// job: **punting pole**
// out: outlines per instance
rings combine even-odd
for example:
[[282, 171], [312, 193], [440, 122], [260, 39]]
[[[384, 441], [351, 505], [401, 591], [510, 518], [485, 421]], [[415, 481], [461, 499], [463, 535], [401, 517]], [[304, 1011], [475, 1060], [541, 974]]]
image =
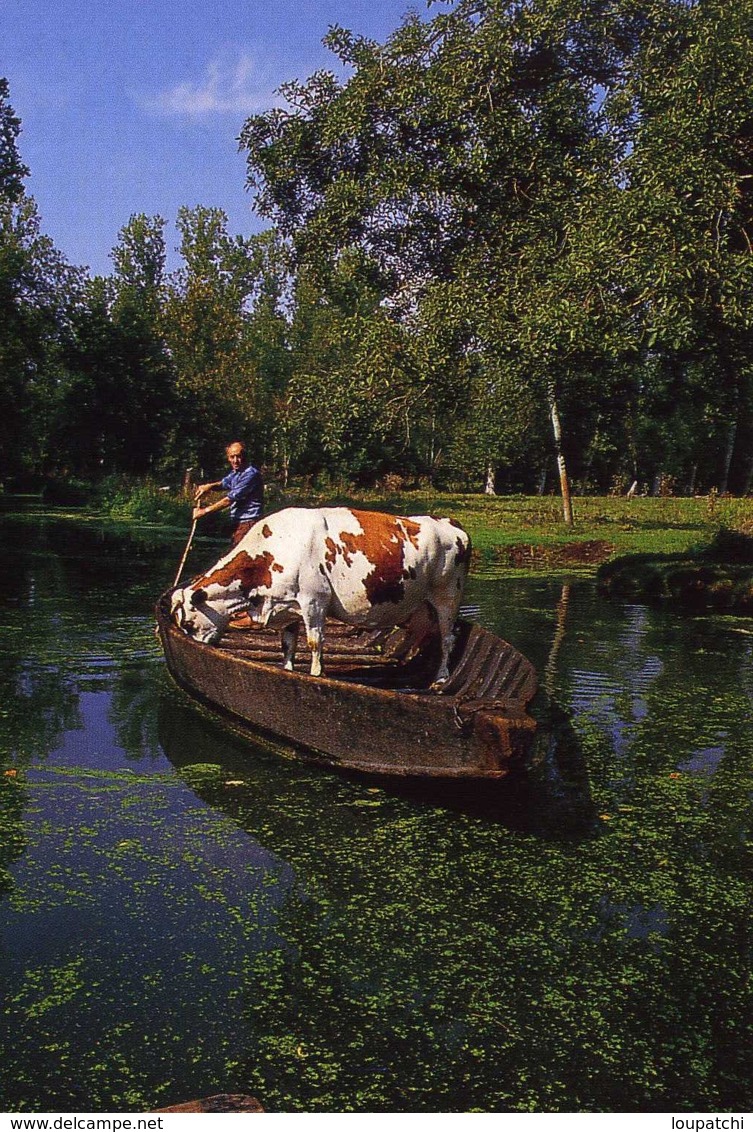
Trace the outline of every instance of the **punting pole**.
[[192, 525], [188, 540], [173, 584], [173, 588], [177, 587], [179, 581], [182, 574], [195, 532], [198, 520], [194, 519]]

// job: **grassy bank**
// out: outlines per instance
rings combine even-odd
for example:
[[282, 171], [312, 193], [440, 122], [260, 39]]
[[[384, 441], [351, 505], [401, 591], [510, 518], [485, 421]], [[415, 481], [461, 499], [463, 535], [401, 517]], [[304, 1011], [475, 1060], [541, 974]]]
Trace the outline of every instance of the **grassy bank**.
[[[560, 500], [553, 496], [498, 496], [421, 492], [359, 491], [333, 488], [326, 492], [296, 487], [283, 491], [271, 484], [267, 496], [268, 513], [289, 506], [345, 505], [402, 514], [448, 514], [463, 524], [472, 536], [474, 547], [474, 570], [495, 572], [520, 569], [577, 570], [593, 571], [601, 563], [626, 554], [680, 554], [710, 545], [720, 530], [727, 529], [753, 535], [753, 498], [699, 497], [633, 498], [602, 496], [577, 497], [574, 502], [575, 524], [570, 528], [562, 521]], [[82, 511], [92, 517], [98, 516], [126, 524], [189, 530], [192, 501], [182, 494], [155, 482], [112, 479], [91, 490]], [[228, 526], [225, 516], [214, 516], [200, 525], [200, 535], [224, 538]], [[82, 505], [80, 499], [57, 498], [52, 492], [47, 498], [50, 503]]]
[[718, 532], [710, 544], [694, 550], [672, 554], [636, 554], [620, 557], [602, 565], [598, 572], [599, 588], [604, 594], [621, 599], [645, 601], [690, 609], [705, 610], [746, 615], [753, 615], [753, 537], [726, 529]]
[[583, 497], [575, 500], [575, 526], [569, 527], [562, 521], [560, 501], [555, 497], [503, 496], [409, 493], [382, 496], [375, 493], [350, 494], [327, 498], [311, 493], [290, 494], [287, 501], [310, 505], [340, 503], [406, 514], [447, 514], [459, 520], [471, 534], [475, 550], [475, 569], [594, 569], [602, 562], [616, 556], [628, 554], [680, 553], [710, 544], [721, 528], [753, 532], [753, 499], [705, 497], [691, 498], [659, 498]]

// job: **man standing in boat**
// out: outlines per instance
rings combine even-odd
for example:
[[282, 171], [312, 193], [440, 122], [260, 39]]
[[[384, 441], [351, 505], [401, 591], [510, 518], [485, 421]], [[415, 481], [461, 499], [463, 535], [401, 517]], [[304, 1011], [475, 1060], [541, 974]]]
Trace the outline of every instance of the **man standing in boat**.
[[[263, 479], [260, 470], [248, 462], [245, 445], [239, 441], [234, 441], [225, 449], [231, 472], [219, 481], [198, 485], [195, 494], [196, 505], [193, 511], [193, 519], [198, 520], [208, 514], [229, 508], [232, 532], [231, 546], [235, 546], [262, 515], [264, 491]], [[200, 502], [207, 493], [223, 489], [226, 493], [223, 498], [207, 506], [201, 506]]]

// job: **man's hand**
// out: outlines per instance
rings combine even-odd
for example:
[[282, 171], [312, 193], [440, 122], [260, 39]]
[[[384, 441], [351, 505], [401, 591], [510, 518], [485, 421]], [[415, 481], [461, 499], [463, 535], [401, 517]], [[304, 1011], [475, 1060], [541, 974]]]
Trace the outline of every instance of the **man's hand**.
[[192, 513], [192, 519], [195, 521], [201, 518], [207, 513], [207, 509], [197, 506], [195, 506]]
[[197, 503], [202, 499], [204, 495], [211, 491], [214, 485], [208, 484], [196, 486], [195, 495], [195, 500]]

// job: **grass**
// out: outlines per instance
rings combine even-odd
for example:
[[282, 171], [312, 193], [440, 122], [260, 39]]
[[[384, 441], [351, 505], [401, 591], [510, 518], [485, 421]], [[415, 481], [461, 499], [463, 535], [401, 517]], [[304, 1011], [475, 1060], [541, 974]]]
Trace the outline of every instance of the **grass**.
[[[680, 554], [709, 545], [722, 528], [753, 534], [753, 498], [722, 497], [714, 493], [703, 497], [641, 497], [585, 496], [574, 498], [575, 525], [569, 527], [563, 522], [560, 500], [554, 496], [496, 496], [422, 491], [398, 492], [331, 487], [327, 492], [293, 486], [284, 492], [270, 484], [267, 495], [267, 513], [289, 506], [341, 505], [404, 514], [450, 515], [462, 524], [471, 535], [474, 547], [474, 573], [527, 569], [593, 571], [600, 563], [625, 554]], [[119, 477], [110, 481], [85, 513], [124, 524], [189, 530], [191, 519], [191, 500], [150, 481], [128, 481]], [[200, 534], [224, 538], [226, 531], [224, 516], [201, 523]]]
[[289, 493], [284, 504], [320, 505], [334, 503], [406, 514], [448, 514], [463, 524], [471, 535], [475, 550], [474, 568], [534, 567], [594, 569], [600, 562], [622, 554], [680, 553], [710, 544], [720, 529], [753, 531], [753, 499], [707, 497], [687, 498], [633, 498], [602, 496], [579, 497], [574, 501], [575, 523], [571, 528], [563, 522], [560, 502], [557, 497], [515, 496], [488, 497], [480, 494], [408, 493], [387, 496], [374, 493], [344, 494], [326, 499], [317, 493]]

